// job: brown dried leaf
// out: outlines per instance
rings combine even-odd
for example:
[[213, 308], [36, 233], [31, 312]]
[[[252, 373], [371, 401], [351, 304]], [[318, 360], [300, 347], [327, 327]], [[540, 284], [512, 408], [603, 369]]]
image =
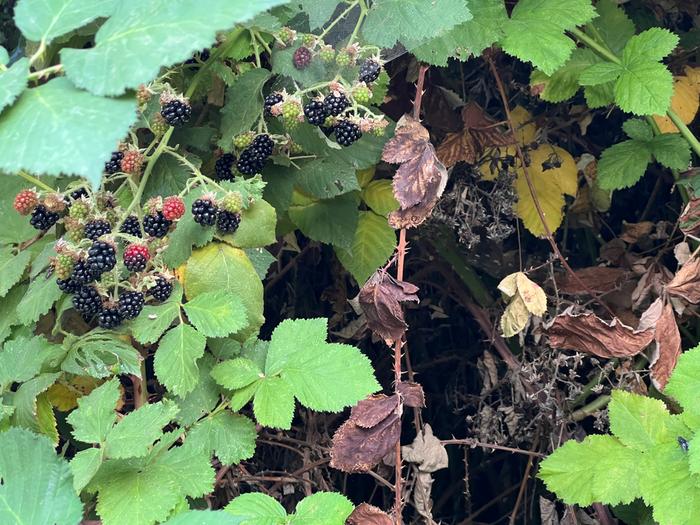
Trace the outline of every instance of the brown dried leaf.
[[393, 525], [393, 521], [390, 516], [380, 509], [372, 505], [365, 503], [359, 504], [346, 520], [347, 525]]
[[[381, 461], [383, 457], [391, 451], [400, 438], [402, 405], [397, 394], [390, 396], [373, 396], [365, 400], [352, 409], [351, 414], [347, 421], [341, 425], [334, 435], [330, 454], [332, 467], [348, 473], [365, 472], [372, 468]], [[392, 404], [395, 408], [380, 420], [379, 415], [386, 412], [386, 408]], [[365, 424], [376, 420], [376, 424], [368, 428], [359, 425], [358, 421]]]
[[426, 200], [431, 194], [431, 190], [436, 183], [447, 179], [446, 169], [437, 158], [432, 145], [428, 144], [420, 155], [402, 164], [398, 169], [393, 180], [393, 188], [395, 197], [403, 209], [414, 206]]
[[462, 110], [462, 119], [464, 123], [464, 128], [472, 134], [480, 151], [482, 151], [488, 148], [510, 145], [515, 142], [510, 132], [504, 130], [502, 126], [498, 126], [484, 111], [479, 105], [473, 102], [468, 102]]
[[683, 265], [673, 278], [666, 286], [667, 293], [674, 296], [681, 297], [692, 304], [696, 304], [700, 302], [700, 258], [696, 258], [690, 260]]
[[568, 349], [595, 355], [602, 358], [621, 357], [626, 357], [638, 354], [654, 340], [654, 328], [636, 330], [624, 324], [616, 318], [609, 323], [590, 313], [575, 315], [568, 310], [554, 318], [546, 329], [550, 344], [553, 348]]
[[434, 436], [431, 426], [427, 423], [422, 432], [418, 434], [412, 444], [401, 447], [404, 459], [408, 462], [415, 463], [420, 471], [431, 473], [444, 468], [448, 467], [448, 455], [444, 446], [437, 437]]
[[407, 114], [402, 117], [397, 123], [394, 136], [385, 144], [382, 155], [382, 159], [386, 162], [399, 164], [406, 162], [422, 154], [427, 144], [429, 144], [429, 133], [419, 122]]
[[559, 279], [557, 279], [557, 285], [560, 292], [569, 295], [580, 295], [588, 293], [584, 287], [580, 284], [579, 280], [591, 291], [595, 293], [607, 293], [617, 288], [626, 280], [628, 273], [624, 269], [598, 266], [594, 266], [574, 271], [578, 280], [568, 273]]
[[[651, 360], [651, 378], [655, 387], [659, 390], [664, 390], [669, 378], [675, 367], [682, 350], [680, 333], [676, 321], [672, 304], [668, 303], [663, 306], [663, 310], [656, 324], [655, 335], [656, 347]], [[656, 300], [661, 303], [661, 298]]]
[[425, 399], [425, 395], [422, 387], [419, 383], [408, 381], [400, 381], [397, 386], [397, 390], [401, 395], [404, 405], [413, 408], [421, 408], [426, 406]]
[[690, 200], [684, 209], [679, 219], [679, 227], [685, 235], [691, 235], [697, 237], [700, 233], [700, 199], [695, 198]]
[[359, 294], [359, 303], [367, 318], [368, 327], [385, 341], [387, 345], [392, 346], [395, 341], [401, 339], [407, 328], [401, 303], [407, 301], [419, 301], [417, 294], [419, 288], [405, 281], [398, 281], [383, 270], [378, 270], [364, 285]]
[[644, 237], [649, 236], [654, 228], [654, 223], [650, 221], [645, 221], [638, 223], [631, 223], [623, 222], [623, 232], [620, 236], [621, 239], [630, 244], [634, 244]]
[[439, 160], [448, 168], [453, 166], [460, 161], [472, 164], [477, 160], [477, 152], [475, 143], [470, 133], [463, 131], [453, 133], [448, 133], [443, 141], [436, 149], [436, 154]]

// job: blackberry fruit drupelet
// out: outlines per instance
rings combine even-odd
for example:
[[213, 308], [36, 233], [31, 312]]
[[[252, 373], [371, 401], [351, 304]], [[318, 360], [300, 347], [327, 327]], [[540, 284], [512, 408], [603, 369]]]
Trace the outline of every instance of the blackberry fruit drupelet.
[[335, 127], [335, 134], [337, 143], [343, 146], [349, 146], [359, 139], [362, 135], [362, 134], [358, 126], [349, 120], [340, 120]]
[[239, 213], [230, 212], [225, 210], [221, 210], [218, 214], [216, 222], [216, 226], [218, 231], [224, 234], [234, 233], [238, 229], [241, 219], [241, 217]]
[[88, 222], [85, 226], [84, 231], [85, 237], [93, 241], [97, 240], [101, 236], [111, 233], [111, 227], [109, 223], [104, 220], [99, 219]]
[[293, 64], [296, 69], [301, 70], [305, 69], [310, 65], [312, 58], [312, 52], [306, 47], [302, 46], [295, 50], [292, 58]]
[[59, 219], [58, 213], [49, 211], [43, 204], [38, 204], [31, 214], [30, 223], [36, 230], [45, 231], [52, 227]]
[[173, 285], [166, 278], [162, 276], [158, 276], [156, 280], [156, 284], [148, 290], [148, 294], [158, 301], [162, 302], [167, 300], [170, 296], [173, 290]]
[[273, 106], [283, 101], [283, 96], [279, 93], [271, 93], [264, 98], [264, 116], [268, 117], [272, 116], [271, 109]]
[[164, 237], [168, 232], [172, 222], [166, 219], [161, 212], [158, 212], [154, 215], [145, 215], [143, 222], [143, 230], [149, 235], [158, 238]]
[[95, 241], [89, 249], [86, 261], [87, 266], [90, 271], [100, 275], [105, 272], [112, 270], [116, 264], [116, 254], [115, 247], [107, 242]]
[[191, 209], [193, 215], [194, 221], [202, 226], [211, 226], [215, 224], [218, 209], [215, 203], [208, 199], [198, 199], [193, 202]]
[[190, 120], [191, 114], [191, 107], [188, 103], [178, 99], [174, 99], [164, 104], [161, 108], [161, 115], [169, 125], [175, 127], [182, 126]]
[[232, 180], [233, 176], [232, 169], [237, 159], [234, 154], [230, 153], [225, 153], [220, 157], [216, 160], [215, 167], [215, 172], [217, 180]]
[[315, 126], [321, 126], [325, 121], [328, 115], [325, 105], [323, 101], [317, 100], [312, 100], [304, 106], [304, 114], [306, 118], [309, 123]]
[[150, 258], [149, 250], [146, 246], [139, 244], [131, 244], [125, 249], [123, 257], [125, 267], [132, 272], [138, 272], [144, 270]]
[[124, 156], [124, 153], [120, 151], [116, 151], [111, 154], [110, 160], [105, 163], [105, 172], [108, 174], [115, 174], [121, 170], [121, 162]]
[[136, 237], [141, 238], [142, 234], [140, 225], [138, 217], [131, 215], [124, 220], [121, 226], [119, 231]]
[[237, 170], [241, 173], [247, 175], [252, 175], [258, 173], [263, 169], [266, 159], [266, 157], [261, 156], [257, 150], [252, 145], [242, 151], [237, 162]]
[[361, 65], [359, 71], [359, 80], [368, 84], [376, 81], [379, 76], [381, 69], [381, 65], [373, 59], [366, 59]]
[[250, 147], [254, 149], [258, 154], [260, 156], [266, 158], [272, 155], [274, 146], [274, 142], [269, 135], [265, 134], [260, 134], [255, 137], [251, 143]]
[[102, 310], [102, 302], [98, 290], [92, 286], [81, 286], [75, 293], [73, 296], [72, 301], [74, 307], [83, 317], [88, 319], [97, 314]]
[[143, 309], [145, 298], [143, 293], [134, 291], [129, 291], [121, 294], [118, 301], [118, 309], [121, 316], [125, 319], [132, 319], [138, 316]]
[[117, 327], [121, 324], [123, 319], [118, 308], [113, 307], [111, 308], [103, 308], [98, 315], [98, 323], [100, 327], [107, 329], [112, 329]]
[[341, 93], [336, 94], [332, 93], [325, 97], [323, 103], [327, 113], [332, 116], [338, 116], [349, 106], [349, 102], [345, 94]]
[[56, 281], [59, 288], [63, 293], [72, 294], [79, 290], [82, 285], [76, 281], [71, 277], [67, 279], [57, 279]]
[[95, 281], [99, 278], [99, 274], [91, 269], [84, 260], [76, 262], [71, 273], [70, 280], [80, 285], [87, 284]]

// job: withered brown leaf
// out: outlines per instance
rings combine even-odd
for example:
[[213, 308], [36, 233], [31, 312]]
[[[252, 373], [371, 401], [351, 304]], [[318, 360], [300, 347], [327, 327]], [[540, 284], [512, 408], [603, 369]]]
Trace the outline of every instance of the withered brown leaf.
[[393, 521], [389, 515], [377, 507], [364, 503], [359, 504], [346, 520], [347, 525], [393, 525]]
[[401, 395], [405, 406], [416, 408], [421, 408], [426, 406], [425, 401], [425, 395], [422, 387], [419, 383], [408, 381], [400, 381], [397, 386], [397, 390]]
[[679, 219], [679, 227], [684, 234], [687, 235], [698, 236], [700, 233], [700, 199], [695, 198], [690, 200], [684, 209]]
[[387, 142], [381, 158], [387, 162], [401, 164], [394, 177], [393, 184], [394, 195], [402, 208], [390, 214], [389, 223], [394, 228], [414, 227], [426, 220], [445, 188], [447, 181], [447, 170], [437, 157], [430, 141], [428, 131], [415, 119], [409, 115], [404, 115], [397, 124], [394, 137]]
[[[676, 365], [682, 350], [680, 334], [672, 305], [668, 303], [663, 306], [661, 314], [655, 324], [655, 336], [656, 346], [651, 359], [651, 378], [655, 387], [659, 390], [663, 390], [667, 384], [668, 380]], [[662, 300], [660, 298], [655, 301], [660, 303]]]
[[402, 338], [407, 328], [401, 303], [407, 301], [419, 301], [417, 294], [419, 288], [405, 281], [398, 281], [381, 268], [371, 276], [359, 292], [359, 303], [367, 319], [368, 327], [385, 341], [387, 345], [392, 346], [395, 341]]
[[[589, 293], [589, 291], [596, 293], [604, 293], [609, 292], [619, 287], [628, 275], [627, 271], [621, 268], [616, 268], [599, 266], [595, 266], [577, 270], [574, 272], [578, 278], [578, 280], [568, 273], [559, 279], [557, 279], [557, 285], [560, 292], [570, 295], [581, 295]], [[587, 287], [585, 289], [581, 283]]]
[[592, 354], [602, 358], [625, 357], [636, 355], [649, 345], [654, 339], [654, 331], [653, 326], [636, 330], [624, 324], [617, 317], [610, 322], [606, 322], [591, 312], [580, 314], [572, 314], [570, 309], [555, 317], [546, 328], [546, 333], [549, 338], [550, 345], [555, 348], [572, 350]]
[[439, 159], [446, 167], [450, 167], [461, 161], [472, 164], [477, 160], [477, 149], [470, 132], [466, 131], [448, 133], [445, 138], [436, 149], [436, 154]]
[[338, 429], [334, 435], [330, 453], [331, 459], [330, 465], [334, 468], [350, 473], [368, 471], [381, 461], [383, 457], [391, 451], [400, 438], [402, 405], [399, 395], [386, 396], [381, 394], [371, 396], [357, 404], [351, 411], [350, 417]]
[[680, 297], [693, 304], [700, 303], [700, 258], [695, 257], [686, 262], [667, 285], [665, 290], [671, 295]]

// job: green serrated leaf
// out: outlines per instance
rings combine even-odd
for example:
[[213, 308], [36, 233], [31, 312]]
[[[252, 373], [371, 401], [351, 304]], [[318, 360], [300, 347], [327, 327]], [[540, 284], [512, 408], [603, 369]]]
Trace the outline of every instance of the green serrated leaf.
[[619, 55], [628, 41], [636, 32], [634, 24], [627, 15], [622, 7], [612, 0], [597, 0], [595, 7], [598, 15], [590, 24], [597, 32], [613, 53]]
[[11, 289], [9, 293], [0, 302], [0, 342], [3, 342], [10, 334], [12, 326], [20, 323], [16, 310], [17, 306], [24, 296], [28, 287], [25, 285], [18, 285]]
[[629, 64], [653, 61], [660, 61], [674, 50], [678, 43], [678, 37], [666, 29], [658, 28], [651, 28], [631, 38], [623, 50], [622, 59], [623, 63], [629, 65]]
[[356, 193], [348, 193], [328, 200], [324, 200], [303, 204], [297, 204], [290, 206], [288, 211], [290, 218], [299, 229], [307, 236], [318, 241], [331, 244], [347, 249], [351, 247], [359, 218]]
[[[211, 46], [215, 39], [217, 31], [229, 29], [239, 22], [243, 22], [267, 9], [284, 3], [288, 0], [261, 0], [254, 2], [231, 2], [227, 0], [203, 0], [194, 4], [185, 0], [152, 0], [148, 2], [121, 3], [110, 18], [97, 33], [94, 47], [80, 50], [64, 48], [61, 52], [61, 58], [68, 78], [78, 86], [99, 95], [120, 95], [127, 89], [136, 87], [155, 78], [162, 66], [167, 66], [189, 59], [194, 52]], [[150, 44], [155, 41], [161, 42], [157, 47]]]
[[46, 314], [57, 300], [61, 297], [62, 293], [56, 284], [54, 279], [49, 279], [40, 276], [31, 282], [25, 295], [17, 306], [17, 312], [18, 318], [23, 324], [28, 325], [37, 321], [42, 315]]
[[219, 389], [210, 374], [213, 364], [213, 358], [207, 354], [198, 362], [198, 380], [194, 389], [184, 397], [175, 396], [174, 399], [180, 409], [176, 417], [177, 421], [182, 425], [191, 425], [201, 417], [213, 410], [219, 399]]
[[272, 75], [268, 70], [261, 68], [256, 68], [239, 75], [236, 81], [227, 91], [226, 103], [221, 110], [221, 136], [218, 145], [226, 151], [231, 151], [233, 147], [233, 138], [237, 135], [250, 129], [261, 116], [263, 107], [262, 88]]
[[180, 324], [167, 332], [160, 341], [154, 360], [154, 369], [159, 381], [171, 392], [181, 397], [186, 395], [196, 387], [199, 377], [197, 362], [204, 354], [206, 343], [206, 337], [187, 324]]
[[259, 248], [276, 242], [276, 229], [277, 217], [275, 209], [268, 203], [261, 199], [255, 202], [249, 207], [241, 213], [241, 221], [237, 230], [232, 234], [223, 236], [222, 238], [236, 247], [245, 249], [250, 248]]
[[663, 64], [654, 62], [635, 62], [627, 66], [618, 79], [615, 85], [615, 101], [623, 111], [637, 115], [665, 114], [669, 106], [673, 91], [673, 79], [671, 73]]
[[99, 386], [88, 395], [78, 398], [78, 407], [69, 414], [67, 420], [73, 427], [72, 433], [74, 438], [85, 443], [103, 443], [106, 439], [110, 430], [116, 421], [116, 408], [120, 395], [120, 382], [116, 379], [112, 379]]
[[697, 385], [700, 384], [700, 345], [681, 354], [677, 364], [665, 388], [664, 393], [671, 396], [676, 399], [686, 412], [696, 413], [700, 413], [700, 409], [697, 405], [696, 401], [697, 397]]
[[109, 431], [106, 438], [105, 449], [108, 457], [117, 459], [141, 457], [146, 455], [154, 441], [162, 435], [162, 428], [174, 418], [178, 411], [177, 405], [173, 401], [165, 400], [160, 402], [145, 405], [127, 415]]
[[59, 442], [59, 436], [57, 426], [57, 422], [54, 411], [54, 407], [49, 400], [46, 392], [45, 392], [37, 396], [36, 405], [36, 420], [37, 424], [36, 431], [40, 434], [44, 435], [50, 438], [52, 443], [57, 446]]
[[580, 48], [576, 48], [573, 52], [570, 58], [565, 65], [558, 69], [550, 76], [538, 70], [533, 70], [530, 79], [531, 86], [539, 92], [539, 96], [544, 100], [550, 102], [559, 102], [567, 100], [575, 95], [580, 86], [579, 81], [581, 74], [590, 66], [599, 61], [594, 53], [588, 49]]
[[634, 185], [644, 175], [647, 165], [652, 159], [651, 153], [646, 145], [639, 141], [630, 140], [613, 145], [602, 152], [598, 167], [598, 175], [597, 182], [602, 190], [620, 189]]
[[168, 520], [162, 525], [239, 525], [238, 521], [231, 521], [231, 516], [226, 513], [222, 510], [217, 511], [201, 510], [190, 510], [176, 515]]
[[204, 335], [208, 337], [223, 337], [239, 331], [247, 325], [247, 321], [245, 307], [238, 296], [229, 292], [222, 290], [221, 291], [209, 292], [200, 294], [186, 303], [184, 308], [191, 323]]
[[230, 465], [252, 457], [255, 451], [257, 433], [253, 422], [244, 416], [225, 411], [204, 419], [193, 426], [188, 435], [188, 441], [191, 440], [194, 448], [203, 450], [207, 455], [215, 454], [223, 464]]
[[[56, 78], [36, 88], [25, 90], [17, 102], [0, 116], [0, 133], [4, 138], [0, 143], [0, 170], [11, 172], [26, 170], [33, 173], [50, 175], [73, 174], [88, 178], [95, 187], [99, 184], [104, 168], [105, 161], [109, 159], [116, 143], [124, 137], [131, 124], [136, 120], [136, 103], [134, 98], [109, 99], [95, 96], [77, 89], [65, 78]], [[67, 146], [71, 144], [80, 145], [75, 147]]]
[[94, 330], [73, 343], [67, 348], [68, 352], [61, 364], [61, 370], [78, 375], [85, 375], [97, 378], [109, 377], [114, 374], [140, 374], [140, 365], [142, 358], [138, 351], [129, 344], [117, 338], [113, 332]]
[[5, 246], [0, 249], [0, 297], [4, 297], [13, 286], [19, 281], [31, 259], [31, 252], [24, 250], [15, 255], [11, 247]]
[[[144, 189], [143, 201], [155, 196], [160, 196], [177, 195], [185, 188], [187, 180], [191, 175], [190, 170], [181, 164], [177, 158], [171, 155], [161, 155], [157, 160], [153, 168], [148, 181]], [[186, 214], [178, 223], [178, 228], [175, 229], [169, 237], [170, 240], [177, 234], [179, 229], [189, 214]], [[188, 155], [187, 158], [197, 167], [200, 163], [192, 155]], [[196, 193], [192, 191], [185, 196], [186, 200], [191, 193]]]
[[73, 485], [77, 493], [80, 493], [95, 475], [101, 466], [103, 458], [103, 453], [102, 449], [96, 448], [89, 448], [76, 453], [70, 463], [71, 470], [73, 474]]
[[609, 405], [610, 430], [625, 446], [646, 452], [656, 445], [665, 442], [675, 442], [676, 436], [671, 436], [667, 429], [671, 421], [671, 416], [662, 401], [634, 394], [620, 390], [615, 390], [612, 395], [612, 399]]
[[582, 71], [579, 78], [579, 83], [584, 86], [595, 86], [616, 81], [624, 69], [619, 64], [608, 62], [597, 62]]
[[0, 476], [4, 482], [0, 486], [0, 522], [4, 524], [43, 525], [76, 525], [83, 518], [83, 506], [74, 489], [69, 464], [63, 459], [55, 454], [53, 444], [45, 437], [39, 436], [25, 429], [13, 428], [0, 434]]
[[380, 180], [372, 180], [362, 189], [362, 200], [377, 214], [385, 217], [399, 208], [399, 204], [394, 195], [391, 181], [386, 179]]
[[224, 508], [225, 512], [239, 519], [236, 523], [243, 525], [253, 524], [258, 525], [283, 525], [286, 521], [287, 515], [285, 509], [275, 500], [271, 497], [261, 493], [246, 493], [235, 498]]
[[645, 121], [641, 119], [629, 119], [623, 123], [623, 130], [631, 139], [639, 141], [649, 141], [653, 139], [654, 135], [650, 125]]
[[243, 388], [265, 377], [261, 369], [252, 361], [246, 358], [236, 358], [217, 364], [213, 369], [211, 374], [215, 381], [227, 389], [233, 390]]
[[347, 251], [341, 248], [335, 247], [336, 254], [343, 265], [353, 276], [360, 285], [364, 283], [371, 274], [391, 257], [396, 247], [396, 231], [389, 226], [386, 218], [371, 211], [361, 211], [352, 247]]
[[21, 94], [27, 86], [27, 80], [29, 72], [29, 59], [23, 58], [13, 64], [10, 68], [5, 71], [0, 71], [0, 113], [6, 107], [14, 102]]
[[180, 301], [182, 293], [182, 287], [176, 282], [173, 291], [169, 299], [165, 303], [156, 306], [150, 305], [144, 307], [141, 313], [131, 324], [131, 328], [134, 338], [139, 342], [143, 344], [152, 343], [156, 342], [169, 327], [178, 315], [180, 307]]
[[49, 43], [55, 38], [87, 24], [100, 17], [107, 17], [113, 13], [118, 2], [114, 0], [97, 0], [86, 2], [79, 0], [22, 0], [17, 3], [15, 10], [15, 23], [27, 39], [37, 42], [42, 41]]
[[58, 378], [61, 375], [57, 373], [45, 373], [21, 384], [17, 390], [13, 398], [13, 402], [15, 409], [12, 417], [13, 425], [23, 427], [36, 432], [40, 431], [37, 413], [37, 397], [48, 389]]
[[[203, 227], [199, 224], [195, 222], [191, 213], [186, 213], [178, 222], [177, 226], [169, 237], [170, 241], [168, 246], [164, 253], [164, 262], [170, 267], [178, 267], [188, 259], [192, 252], [193, 246], [202, 246], [208, 243], [213, 239], [215, 231], [214, 228]], [[192, 205], [195, 200], [202, 196], [204, 190], [200, 188], [190, 192], [184, 197], [185, 209], [190, 210]]]
[[272, 51], [272, 73], [290, 78], [301, 87], [307, 87], [323, 81], [325, 79], [332, 78], [335, 71], [334, 65], [325, 63], [321, 60], [312, 60], [308, 67], [300, 70], [294, 66], [292, 57], [298, 46], [292, 46], [284, 48], [274, 48]]
[[308, 15], [310, 29], [314, 30], [322, 27], [326, 21], [328, 21], [333, 14], [339, 2], [338, 0], [300, 0], [302, 11]]
[[279, 377], [267, 377], [254, 384], [257, 386], [254, 397], [253, 408], [256, 420], [262, 425], [272, 428], [277, 428], [285, 430], [290, 430], [295, 408], [294, 394], [287, 382]]
[[355, 508], [351, 501], [341, 494], [329, 492], [318, 492], [305, 498], [297, 504], [294, 515], [290, 521], [290, 525], [303, 525], [313, 523], [323, 523], [329, 525], [343, 525], [348, 517]]
[[52, 345], [42, 336], [37, 336], [30, 338], [20, 337], [6, 342], [0, 351], [0, 391], [2, 386], [7, 386], [13, 382], [25, 382], [39, 374]]
[[263, 248], [251, 248], [244, 251], [253, 265], [258, 276], [262, 280], [264, 280], [272, 263], [276, 261], [276, 258], [267, 250]]
[[297, 185], [305, 193], [320, 199], [329, 199], [356, 190], [360, 190], [355, 172], [355, 168], [341, 160], [336, 156], [331, 156], [318, 159], [304, 165], [297, 178]]
[[650, 144], [651, 151], [657, 161], [663, 165], [671, 169], [682, 170], [686, 170], [690, 164], [691, 160], [691, 152], [688, 142], [679, 134], [675, 133], [673, 134], [662, 134], [654, 137]]
[[576, 45], [564, 32], [586, 23], [597, 16], [590, 0], [521, 0], [513, 9], [510, 20], [504, 26], [505, 35], [501, 42], [503, 49], [508, 53], [522, 60], [530, 62], [546, 74], [551, 75], [568, 60]]
[[640, 466], [641, 452], [626, 447], [618, 440], [611, 436], [592, 435], [580, 443], [570, 440], [556, 450], [541, 463], [538, 477], [543, 479], [548, 489], [554, 492], [566, 503], [585, 506], [602, 501], [612, 504], [629, 503], [641, 494], [639, 483], [643, 471]]

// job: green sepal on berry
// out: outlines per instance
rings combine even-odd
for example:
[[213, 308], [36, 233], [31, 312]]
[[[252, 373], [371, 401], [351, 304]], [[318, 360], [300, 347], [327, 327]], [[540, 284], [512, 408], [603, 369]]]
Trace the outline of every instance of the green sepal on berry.
[[235, 191], [227, 193], [221, 200], [220, 203], [220, 208], [228, 212], [237, 213], [241, 211], [243, 206], [243, 201], [242, 196], [239, 192]]
[[363, 82], [355, 85], [352, 90], [352, 95], [356, 102], [360, 104], [365, 105], [369, 103], [372, 97], [372, 92], [370, 88]]
[[247, 131], [249, 132], [242, 133], [234, 137], [233, 142], [234, 147], [241, 150], [244, 149], [250, 145], [252, 141], [255, 136], [255, 131]]

